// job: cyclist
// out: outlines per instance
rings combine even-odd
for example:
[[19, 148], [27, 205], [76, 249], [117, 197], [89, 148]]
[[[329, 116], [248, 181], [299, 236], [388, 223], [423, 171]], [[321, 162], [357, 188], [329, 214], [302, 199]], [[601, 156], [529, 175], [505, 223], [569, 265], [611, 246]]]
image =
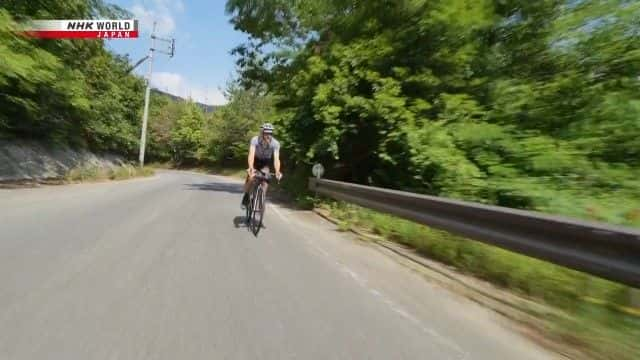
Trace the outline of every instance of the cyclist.
[[242, 203], [242, 208], [247, 207], [251, 184], [257, 169], [265, 173], [269, 173], [272, 167], [278, 180], [283, 176], [280, 170], [280, 161], [279, 154], [280, 144], [273, 136], [274, 127], [269, 123], [265, 123], [260, 128], [260, 134], [252, 138], [250, 142], [248, 161], [247, 177], [245, 181]]

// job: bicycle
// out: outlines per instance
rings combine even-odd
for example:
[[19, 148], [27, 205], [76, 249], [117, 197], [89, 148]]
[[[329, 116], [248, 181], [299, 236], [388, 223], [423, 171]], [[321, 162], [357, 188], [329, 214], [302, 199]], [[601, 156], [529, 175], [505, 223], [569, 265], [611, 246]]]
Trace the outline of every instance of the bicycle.
[[251, 189], [248, 203], [246, 207], [246, 218], [247, 225], [256, 237], [261, 227], [266, 207], [266, 185], [270, 182], [271, 178], [274, 174], [272, 173], [265, 173], [257, 169], [256, 172]]

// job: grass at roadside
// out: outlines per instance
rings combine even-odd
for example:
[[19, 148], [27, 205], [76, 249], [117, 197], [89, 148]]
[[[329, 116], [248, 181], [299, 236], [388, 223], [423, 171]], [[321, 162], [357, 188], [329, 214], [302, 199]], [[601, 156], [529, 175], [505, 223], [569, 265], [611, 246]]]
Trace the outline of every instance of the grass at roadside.
[[92, 165], [84, 165], [72, 169], [68, 171], [64, 178], [64, 181], [69, 182], [87, 182], [96, 181], [119, 180], [123, 180], [138, 177], [145, 177], [154, 175], [154, 169], [149, 167], [144, 167], [142, 168], [129, 165], [124, 165], [111, 168]]
[[414, 248], [423, 255], [453, 266], [461, 271], [486, 280], [536, 301], [545, 303], [563, 311], [568, 316], [544, 318], [549, 336], [577, 347], [596, 359], [640, 359], [640, 310], [632, 298], [634, 290], [628, 287], [474, 241], [381, 213], [344, 203], [332, 202], [318, 205], [330, 212], [331, 216], [339, 220], [341, 229], [346, 230], [354, 228], [367, 230], [388, 239]]

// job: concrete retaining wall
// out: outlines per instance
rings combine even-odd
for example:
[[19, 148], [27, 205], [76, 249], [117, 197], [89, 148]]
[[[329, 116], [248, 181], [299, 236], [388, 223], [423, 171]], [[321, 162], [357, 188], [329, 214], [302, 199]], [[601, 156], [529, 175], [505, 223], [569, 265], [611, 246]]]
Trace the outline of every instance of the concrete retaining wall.
[[72, 168], [85, 165], [91, 165], [103, 167], [115, 167], [125, 163], [123, 158], [113, 155], [97, 155], [85, 150], [73, 150], [67, 147], [45, 145], [41, 143], [32, 141], [12, 141], [0, 140], [0, 182], [53, 179], [62, 177]]

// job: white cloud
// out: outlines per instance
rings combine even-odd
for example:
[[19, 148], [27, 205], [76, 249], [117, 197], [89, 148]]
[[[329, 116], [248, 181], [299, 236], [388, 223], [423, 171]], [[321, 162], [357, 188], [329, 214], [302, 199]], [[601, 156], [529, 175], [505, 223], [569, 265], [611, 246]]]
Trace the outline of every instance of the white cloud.
[[141, 32], [146, 33], [151, 33], [154, 21], [157, 22], [156, 33], [159, 36], [167, 36], [173, 33], [175, 26], [175, 21], [169, 13], [162, 13], [154, 9], [148, 9], [141, 5], [134, 5], [131, 9], [135, 19], [139, 20], [139, 24]]
[[176, 22], [173, 14], [176, 12], [183, 12], [185, 8], [184, 4], [182, 0], [154, 0], [150, 2], [148, 1], [141, 4], [139, 3], [134, 4], [130, 9], [136, 19], [140, 20], [140, 28], [143, 33], [151, 33], [153, 26], [153, 21], [157, 22], [156, 33], [159, 36], [167, 36], [172, 34], [176, 27]]
[[182, 75], [176, 73], [166, 72], [157, 72], [153, 74], [151, 83], [153, 87], [171, 94], [185, 98], [190, 98], [197, 102], [210, 105], [223, 105], [227, 103], [227, 100], [224, 96], [223, 92], [218, 89], [213, 88], [208, 88], [193, 84], [185, 79]]
[[184, 11], [184, 2], [181, 0], [154, 0], [153, 2], [157, 8], [164, 8], [169, 10], [180, 11]]

